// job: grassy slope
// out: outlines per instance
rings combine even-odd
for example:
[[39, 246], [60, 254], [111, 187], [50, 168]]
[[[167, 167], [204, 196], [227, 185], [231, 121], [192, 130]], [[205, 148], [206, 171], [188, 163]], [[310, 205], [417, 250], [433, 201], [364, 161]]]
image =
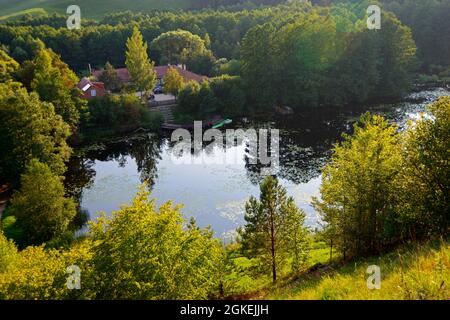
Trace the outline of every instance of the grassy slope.
[[22, 16], [22, 15], [29, 14], [34, 16], [38, 16], [41, 15], [46, 16], [47, 14], [47, 12], [42, 8], [32, 8], [30, 9], [26, 9], [8, 14], [3, 16], [0, 16], [0, 20], [10, 19]]
[[[409, 245], [387, 254], [380, 256], [356, 261], [324, 271], [311, 272], [301, 275], [298, 279], [284, 282], [275, 287], [269, 287], [259, 294], [256, 298], [281, 299], [382, 299], [450, 299], [450, 242], [436, 242], [420, 245]], [[365, 272], [369, 265], [380, 265], [382, 278], [380, 290], [368, 290], [366, 280], [370, 276]]]
[[191, 7], [192, 0], [98, 0], [94, 1], [88, 0], [80, 0], [76, 1], [68, 0], [0, 0], [0, 18], [6, 16], [17, 13], [21, 11], [36, 8], [41, 8], [45, 10], [49, 13], [56, 12], [65, 14], [67, 7], [72, 4], [77, 4], [81, 9], [82, 17], [84, 16], [88, 18], [100, 18], [107, 13], [123, 11], [128, 10], [146, 12], [154, 10], [166, 10], [187, 9]]
[[[258, 264], [258, 260], [245, 258], [239, 253], [233, 258], [234, 269], [232, 273], [226, 276], [225, 285], [225, 292], [227, 297], [233, 299], [262, 299], [267, 293], [267, 288], [271, 288], [272, 279], [270, 275], [265, 275], [258, 273], [255, 274], [251, 271], [254, 266]], [[311, 246], [306, 264], [307, 268], [309, 268], [319, 263], [323, 265], [329, 263], [329, 248], [324, 242], [316, 241], [311, 244]], [[280, 285], [283, 286], [292, 278], [290, 275], [292, 271], [287, 267], [283, 269], [281, 276], [279, 273], [280, 281]], [[334, 254], [334, 259], [339, 257], [335, 254]]]

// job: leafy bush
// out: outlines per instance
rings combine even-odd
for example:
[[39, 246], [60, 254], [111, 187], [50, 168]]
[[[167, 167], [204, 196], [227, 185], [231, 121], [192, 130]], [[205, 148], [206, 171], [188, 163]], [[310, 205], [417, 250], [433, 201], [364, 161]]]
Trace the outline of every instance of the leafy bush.
[[210, 294], [218, 289], [217, 269], [221, 258], [221, 249], [217, 241], [213, 239], [211, 230], [198, 228], [193, 221], [186, 223], [179, 212], [180, 206], [173, 207], [171, 202], [166, 203], [156, 210], [155, 201], [148, 199], [149, 194], [141, 189], [131, 206], [126, 206], [113, 214], [112, 218], [101, 217], [92, 226], [91, 235], [94, 241], [93, 254], [94, 276], [96, 280], [96, 297], [103, 299], [207, 299]]
[[145, 105], [143, 105], [139, 98], [134, 95], [109, 95], [95, 98], [89, 101], [89, 109], [90, 117], [87, 122], [82, 125], [81, 135], [94, 136], [100, 132], [108, 132], [113, 135], [116, 132], [124, 132], [136, 129], [142, 127], [157, 131], [164, 120], [161, 114], [155, 113], [151, 113]]
[[[165, 203], [157, 211], [154, 200], [148, 200], [149, 194], [141, 189], [131, 205], [123, 207], [109, 218], [103, 216], [91, 224], [90, 231], [85, 239], [71, 244], [70, 248], [58, 249], [30, 246], [19, 252], [15, 246], [0, 232], [0, 299], [204, 299], [217, 295], [220, 280], [219, 271], [222, 260], [222, 248], [217, 239], [213, 239], [211, 230], [198, 228], [194, 222], [183, 219], [179, 210], [180, 206], [173, 206], [171, 202]], [[80, 269], [81, 290], [69, 290], [66, 285], [70, 275], [67, 271], [67, 267], [77, 265]]]
[[217, 114], [224, 116], [236, 116], [240, 115], [244, 112], [245, 102], [245, 93], [242, 87], [241, 78], [225, 75], [219, 77], [213, 78], [209, 81], [205, 81], [201, 84], [194, 82], [188, 82], [180, 92], [178, 98], [178, 106], [175, 111], [177, 119], [192, 120], [204, 119]]
[[[28, 300], [43, 299], [71, 299], [88, 298], [92, 297], [90, 289], [96, 287], [89, 282], [89, 267], [88, 263], [91, 259], [90, 248], [90, 243], [87, 241], [74, 245], [70, 250], [62, 251], [53, 249], [45, 250], [43, 246], [37, 247], [31, 246], [19, 252], [14, 248], [11, 247], [11, 243], [7, 244], [4, 237], [0, 233], [0, 253], [4, 247], [9, 248], [9, 254], [5, 259], [9, 267], [5, 269], [1, 270], [2, 258], [0, 255], [0, 300], [5, 299], [24, 299]], [[66, 284], [70, 275], [67, 271], [67, 267], [77, 265], [81, 271], [82, 290], [70, 290]]]

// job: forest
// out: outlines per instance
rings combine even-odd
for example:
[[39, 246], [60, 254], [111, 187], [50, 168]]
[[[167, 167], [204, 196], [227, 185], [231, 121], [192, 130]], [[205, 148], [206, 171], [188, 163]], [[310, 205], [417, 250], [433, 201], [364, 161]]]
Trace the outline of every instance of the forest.
[[[386, 0], [377, 2], [382, 7], [381, 30], [369, 30], [366, 25], [368, 1], [256, 1], [252, 4], [239, 1], [202, 1], [184, 11], [114, 12], [97, 19], [85, 19], [80, 30], [67, 30], [65, 14], [25, 15], [0, 22], [0, 186], [8, 186], [12, 194], [0, 217], [0, 299], [203, 299], [296, 297], [322, 299], [374, 298], [391, 299], [444, 299], [449, 297], [450, 165], [450, 97], [441, 97], [427, 107], [427, 111], [403, 130], [382, 116], [365, 112], [331, 149], [331, 157], [321, 171], [320, 195], [310, 202], [323, 221], [322, 229], [307, 227], [305, 211], [298, 207], [275, 175], [259, 180], [259, 196], [249, 196], [245, 203], [244, 224], [238, 228], [236, 238], [230, 244], [215, 236], [213, 229], [200, 227], [195, 220], [184, 217], [182, 205], [170, 200], [159, 206], [147, 188], [151, 181], [145, 181], [131, 203], [89, 222], [77, 196], [69, 193], [66, 183], [67, 165], [76, 148], [88, 140], [98, 142], [100, 128], [117, 135], [140, 129], [159, 134], [163, 120], [160, 114], [150, 113], [143, 101], [152, 93], [157, 83], [154, 65], [182, 64], [195, 73], [208, 76], [208, 81], [184, 83], [174, 68], [165, 75], [166, 92], [176, 96], [175, 120], [185, 123], [221, 115], [225, 117], [272, 117], [276, 106], [287, 106], [300, 115], [325, 110], [398, 101], [418, 86], [450, 83], [450, 1]], [[353, 281], [344, 268], [361, 259], [377, 259], [389, 267], [387, 292], [367, 294], [358, 281], [354, 292], [345, 291], [345, 283]], [[90, 76], [90, 69], [105, 69], [101, 79], [111, 93], [86, 101], [76, 86], [82, 77]], [[82, 274], [82, 286], [73, 290], [67, 284], [68, 267]], [[122, 87], [113, 68], [127, 67], [133, 84]], [[309, 278], [317, 269], [334, 271], [317, 280]], [[404, 254], [407, 266], [396, 255]], [[416, 272], [422, 272], [423, 278], [413, 278]]]

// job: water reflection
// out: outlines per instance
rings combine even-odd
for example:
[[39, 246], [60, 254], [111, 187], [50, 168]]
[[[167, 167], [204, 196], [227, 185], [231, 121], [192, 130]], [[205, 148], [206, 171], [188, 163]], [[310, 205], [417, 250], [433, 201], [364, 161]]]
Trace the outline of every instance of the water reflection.
[[[258, 185], [262, 178], [260, 165], [251, 164], [250, 158], [249, 141], [230, 145], [224, 143], [213, 148], [206, 148], [206, 143], [201, 149], [182, 155], [189, 164], [176, 164], [173, 160], [173, 144], [168, 137], [141, 133], [98, 145], [94, 145], [78, 150], [70, 162], [66, 179], [66, 183], [72, 195], [80, 200], [81, 206], [89, 211], [91, 219], [95, 219], [97, 211], [111, 212], [118, 209], [121, 204], [129, 203], [135, 194], [140, 183], [147, 181], [153, 197], [157, 198], [158, 205], [169, 200], [186, 205], [182, 212], [188, 217], [193, 215], [201, 226], [211, 225], [215, 231], [217, 236], [228, 237], [232, 236], [236, 227], [243, 223], [244, 205], [249, 196], [260, 194]], [[306, 113], [294, 117], [273, 119], [269, 121], [256, 120], [248, 121], [234, 121], [234, 127], [245, 129], [275, 128], [280, 130], [279, 161], [279, 169], [277, 175], [297, 204], [306, 211], [308, 216], [307, 223], [313, 226], [317, 223], [318, 217], [310, 205], [310, 196], [317, 196], [320, 185], [320, 171], [330, 155], [333, 144], [340, 140], [342, 132], [349, 132], [352, 124], [364, 110], [347, 108], [346, 110], [332, 109]], [[374, 108], [375, 112], [382, 114], [403, 126], [408, 118], [413, 117], [424, 110], [425, 105], [442, 95], [450, 95], [444, 88], [412, 94], [404, 102], [394, 105], [384, 105]], [[232, 156], [237, 160], [232, 163], [221, 161]]]

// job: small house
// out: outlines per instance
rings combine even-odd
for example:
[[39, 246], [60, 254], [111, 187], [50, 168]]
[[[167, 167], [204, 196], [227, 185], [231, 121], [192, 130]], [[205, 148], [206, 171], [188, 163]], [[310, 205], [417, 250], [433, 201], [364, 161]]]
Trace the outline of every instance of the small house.
[[104, 96], [106, 92], [105, 87], [103, 82], [96, 82], [92, 81], [86, 77], [85, 77], [80, 80], [80, 81], [77, 86], [82, 92], [82, 96], [80, 96], [84, 99], [91, 99], [91, 98]]

